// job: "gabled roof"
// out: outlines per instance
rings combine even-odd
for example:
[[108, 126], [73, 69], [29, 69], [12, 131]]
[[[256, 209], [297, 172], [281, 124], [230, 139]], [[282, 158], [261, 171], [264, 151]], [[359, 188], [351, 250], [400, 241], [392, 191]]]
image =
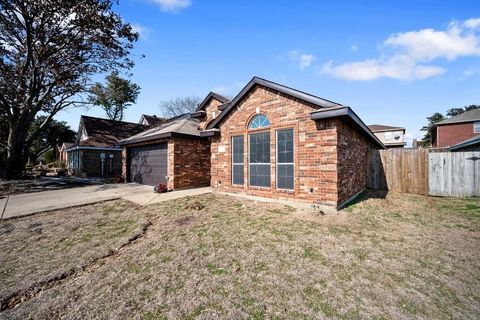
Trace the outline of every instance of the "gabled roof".
[[223, 104], [227, 103], [230, 101], [229, 99], [218, 94], [214, 92], [209, 92], [202, 102], [199, 104], [196, 110], [197, 111], [203, 110], [211, 99], [215, 99], [219, 101]]
[[385, 125], [381, 125], [375, 124], [373, 125], [368, 125], [368, 128], [373, 132], [378, 132], [391, 131], [400, 130], [405, 131], [405, 128], [401, 127], [391, 126]]
[[155, 116], [157, 115], [150, 115], [142, 114], [141, 119], [140, 117], [139, 124], [141, 124], [144, 120], [148, 123], [146, 124], [151, 127], [156, 126], [167, 121], [167, 119], [160, 117]]
[[242, 99], [254, 86], [259, 85], [263, 86], [310, 103], [320, 108], [330, 107], [337, 106], [341, 106], [341, 104], [328, 100], [322, 98], [314, 95], [309, 94], [305, 92], [295, 89], [258, 77], [253, 77], [249, 82], [231, 102], [227, 105], [223, 111], [208, 127], [208, 129], [216, 127], [235, 107]]
[[[121, 140], [146, 130], [148, 126], [143, 125], [136, 123], [127, 122], [93, 117], [82, 115], [80, 121], [79, 130], [77, 136], [77, 146], [104, 147], [110, 147], [114, 146]], [[86, 140], [80, 141], [83, 131], [84, 129], [88, 138]]]
[[463, 113], [449, 118], [436, 123], [435, 126], [448, 124], [457, 123], [471, 122], [476, 121], [480, 121], [480, 109], [472, 109], [474, 110], [467, 111]]
[[142, 132], [125, 139], [119, 141], [118, 145], [125, 145], [142, 142], [164, 138], [168, 138], [174, 136], [179, 136], [200, 138], [199, 122], [197, 119], [189, 118], [187, 114], [178, 117], [172, 120], [155, 127]]
[[480, 134], [454, 145], [449, 148], [448, 147], [448, 151], [456, 151], [460, 150], [464, 148], [476, 146], [480, 146]]

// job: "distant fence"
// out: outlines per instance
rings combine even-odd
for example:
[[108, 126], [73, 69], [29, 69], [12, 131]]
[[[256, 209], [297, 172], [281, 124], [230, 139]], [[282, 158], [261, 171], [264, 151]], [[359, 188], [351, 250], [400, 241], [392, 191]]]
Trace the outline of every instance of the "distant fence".
[[429, 159], [429, 194], [439, 196], [480, 196], [480, 152], [444, 152], [440, 153], [430, 153], [428, 157]]
[[369, 187], [376, 189], [405, 193], [427, 194], [441, 196], [480, 196], [480, 152], [430, 152], [424, 149], [389, 149], [387, 150], [375, 150], [370, 153], [369, 176]]

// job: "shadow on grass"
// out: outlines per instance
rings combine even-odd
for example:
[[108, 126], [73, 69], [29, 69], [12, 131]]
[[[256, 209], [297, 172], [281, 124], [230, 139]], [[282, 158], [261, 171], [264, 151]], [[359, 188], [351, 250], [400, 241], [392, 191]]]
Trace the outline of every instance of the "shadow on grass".
[[368, 188], [369, 189], [366, 189], [362, 192], [356, 197], [345, 205], [342, 209], [347, 210], [352, 210], [356, 205], [365, 201], [369, 199], [383, 199], [387, 198], [388, 190], [376, 190]]

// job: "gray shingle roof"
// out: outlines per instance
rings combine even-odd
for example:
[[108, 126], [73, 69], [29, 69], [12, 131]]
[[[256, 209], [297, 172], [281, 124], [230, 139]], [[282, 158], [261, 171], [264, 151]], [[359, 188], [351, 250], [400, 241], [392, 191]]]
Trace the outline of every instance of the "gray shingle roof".
[[153, 140], [164, 138], [168, 138], [173, 135], [186, 136], [196, 137], [200, 137], [199, 122], [197, 119], [190, 118], [183, 116], [167, 122], [158, 126], [147, 130], [123, 140], [119, 142], [120, 145], [124, 145]]
[[218, 94], [214, 92], [209, 92], [209, 93], [204, 99], [198, 106], [196, 110], [197, 111], [203, 110], [208, 102], [213, 98], [219, 101], [223, 104], [225, 104], [229, 102], [230, 101], [229, 99]]
[[480, 109], [474, 109], [455, 116], [449, 118], [436, 123], [436, 125], [441, 125], [453, 123], [471, 122], [476, 121], [480, 121]]

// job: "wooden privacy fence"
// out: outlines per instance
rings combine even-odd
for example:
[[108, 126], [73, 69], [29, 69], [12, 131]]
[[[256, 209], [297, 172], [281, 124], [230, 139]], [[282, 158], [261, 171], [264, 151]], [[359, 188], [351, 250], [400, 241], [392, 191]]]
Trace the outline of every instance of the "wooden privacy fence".
[[423, 194], [428, 194], [428, 151], [423, 149], [389, 149], [385, 150], [374, 150], [371, 154], [369, 182], [369, 186], [374, 189], [387, 190], [397, 192]]
[[440, 196], [480, 196], [480, 152], [430, 152], [424, 149], [389, 149], [387, 150], [375, 150], [370, 153], [369, 176], [369, 187], [376, 189], [407, 193], [426, 194]]
[[443, 152], [441, 153], [430, 153], [428, 157], [429, 159], [429, 194], [437, 196], [455, 196], [459, 197], [470, 196], [480, 196], [480, 152]]

